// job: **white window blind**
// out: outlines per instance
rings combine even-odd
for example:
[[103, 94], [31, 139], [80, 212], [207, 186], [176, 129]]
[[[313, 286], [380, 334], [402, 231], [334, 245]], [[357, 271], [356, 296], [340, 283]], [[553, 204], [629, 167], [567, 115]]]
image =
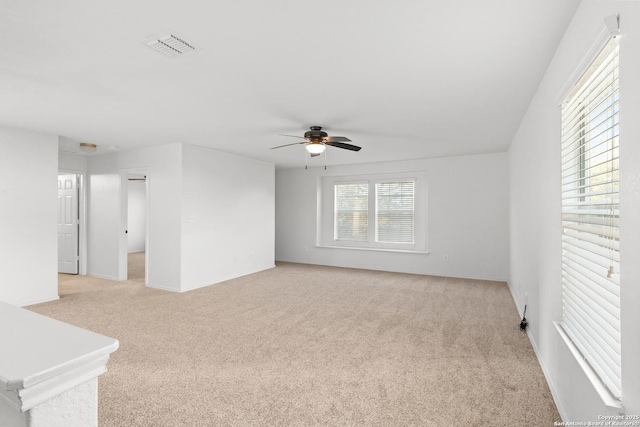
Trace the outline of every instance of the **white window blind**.
[[563, 327], [573, 342], [613, 396], [620, 399], [621, 392], [620, 294], [619, 235], [619, 128], [618, 47], [617, 38], [612, 38], [562, 103], [562, 267]]
[[339, 184], [335, 185], [335, 212], [334, 225], [335, 223], [334, 236], [335, 240], [362, 241], [367, 241], [368, 235], [368, 193], [369, 183], [359, 183]]
[[399, 243], [403, 243], [414, 244], [414, 180], [409, 181], [402, 181], [384, 182], [376, 183], [376, 242]]

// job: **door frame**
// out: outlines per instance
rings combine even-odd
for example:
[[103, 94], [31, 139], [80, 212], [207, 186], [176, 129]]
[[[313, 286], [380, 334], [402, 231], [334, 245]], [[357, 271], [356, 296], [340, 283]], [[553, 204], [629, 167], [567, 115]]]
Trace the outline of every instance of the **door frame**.
[[128, 280], [128, 233], [128, 199], [129, 181], [128, 183], [129, 174], [141, 174], [146, 176], [145, 207], [145, 285], [148, 285], [149, 269], [149, 209], [150, 205], [149, 190], [149, 176], [147, 167], [120, 169], [121, 190], [120, 199], [120, 227], [122, 231], [119, 240], [118, 262], [119, 280]]
[[87, 209], [86, 196], [87, 188], [86, 184], [87, 176], [87, 172], [83, 171], [68, 169], [59, 169], [57, 175], [73, 174], [77, 175], [78, 199], [79, 226], [78, 235], [78, 249], [79, 262], [78, 275], [87, 275]]

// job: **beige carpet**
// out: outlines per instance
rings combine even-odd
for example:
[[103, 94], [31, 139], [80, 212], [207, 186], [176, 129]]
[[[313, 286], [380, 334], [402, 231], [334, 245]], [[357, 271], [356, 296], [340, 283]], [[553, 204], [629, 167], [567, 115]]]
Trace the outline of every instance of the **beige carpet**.
[[144, 288], [142, 277], [114, 283], [88, 277], [60, 275], [60, 300], [30, 307], [34, 311], [119, 339], [121, 348], [111, 356], [108, 372], [99, 379], [99, 417], [101, 426], [302, 426], [306, 425], [437, 426], [550, 426], [560, 419], [544, 377], [527, 336], [518, 330], [519, 317], [506, 283], [455, 279], [283, 263], [277, 268], [186, 293], [179, 294]]

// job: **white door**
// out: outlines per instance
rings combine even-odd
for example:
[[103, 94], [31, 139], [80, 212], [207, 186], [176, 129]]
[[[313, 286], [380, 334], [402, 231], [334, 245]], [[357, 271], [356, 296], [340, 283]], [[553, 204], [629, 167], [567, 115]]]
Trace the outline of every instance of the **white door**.
[[77, 175], [58, 175], [58, 273], [78, 274], [79, 254], [78, 250], [79, 242], [79, 228], [78, 209], [79, 203], [77, 179]]

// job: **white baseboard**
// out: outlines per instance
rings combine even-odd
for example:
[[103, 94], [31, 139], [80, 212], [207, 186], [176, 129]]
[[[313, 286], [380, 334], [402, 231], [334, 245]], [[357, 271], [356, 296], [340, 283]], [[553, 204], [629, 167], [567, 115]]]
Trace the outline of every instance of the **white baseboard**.
[[173, 288], [166, 287], [158, 285], [155, 285], [147, 283], [145, 286], [151, 288], [166, 291], [177, 293], [181, 292]]
[[215, 278], [215, 282], [209, 282], [201, 284], [197, 284], [180, 290], [180, 292], [186, 292], [202, 288], [238, 278], [268, 270], [276, 267], [276, 265], [274, 264], [264, 268], [260, 268], [255, 270], [251, 270], [244, 272], [240, 274], [233, 274], [226, 276], [222, 276], [216, 279]]
[[[563, 422], [567, 419], [566, 413], [560, 402], [560, 400], [555, 386], [552, 380], [549, 372], [545, 364], [540, 356], [540, 352], [535, 341], [530, 334], [529, 330], [527, 330], [526, 333], [533, 348], [537, 359], [540, 365], [546, 380], [559, 413]], [[516, 296], [512, 289], [510, 284], [508, 282], [508, 287], [513, 299], [520, 317], [524, 315], [523, 311], [518, 305]]]
[[100, 279], [104, 279], [114, 281], [122, 281], [116, 277], [106, 275], [102, 275], [93, 273], [90, 273], [86, 275]]
[[22, 307], [48, 302], [57, 300], [60, 298], [57, 294], [55, 296], [43, 299], [31, 301], [23, 303], [17, 304], [17, 306]]

